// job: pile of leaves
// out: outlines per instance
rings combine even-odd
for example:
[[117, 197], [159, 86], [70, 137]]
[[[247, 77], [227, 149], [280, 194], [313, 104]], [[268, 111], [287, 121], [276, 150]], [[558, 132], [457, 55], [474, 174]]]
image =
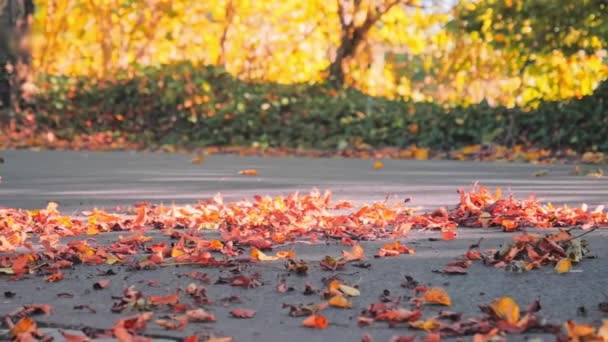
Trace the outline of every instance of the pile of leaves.
[[[502, 107], [491, 107], [485, 103], [464, 107], [445, 108], [437, 104], [409, 102], [367, 96], [352, 88], [336, 89], [328, 84], [306, 84], [286, 85], [242, 82], [217, 67], [199, 67], [186, 62], [156, 68], [150, 67], [119, 73], [106, 79], [43, 76], [39, 86], [41, 91], [35, 103], [35, 115], [27, 114], [17, 124], [1, 135], [0, 146], [47, 146], [59, 148], [104, 148], [96, 139], [109, 139], [116, 149], [138, 143], [141, 148], [168, 145], [185, 147], [230, 146], [332, 150], [336, 153], [350, 155], [392, 146], [398, 150], [386, 150], [383, 154], [405, 158], [420, 157], [429, 149], [432, 155], [463, 159], [472, 154], [481, 159], [538, 160], [567, 157], [575, 151], [608, 151], [608, 146], [605, 140], [608, 117], [602, 104], [606, 101], [608, 82], [604, 82], [593, 95], [568, 101], [543, 103], [536, 109], [530, 112]], [[28, 139], [19, 134], [33, 122], [36, 127]], [[495, 145], [519, 146], [512, 149], [478, 147]]]
[[[334, 272], [334, 276], [323, 279], [326, 289], [316, 290], [310, 281], [305, 284], [304, 295], [319, 295], [322, 301], [308, 305], [284, 304], [290, 316], [301, 317], [303, 326], [323, 330], [331, 324], [322, 312], [328, 308], [350, 309], [361, 293], [358, 287], [339, 279], [335, 272], [349, 266], [367, 268], [364, 249], [356, 240], [394, 239], [380, 248], [373, 257], [382, 258], [415, 253], [415, 249], [397, 241], [413, 229], [439, 230], [445, 240], [456, 238], [458, 227], [498, 227], [509, 232], [532, 224], [542, 228], [578, 225], [589, 230], [608, 225], [608, 214], [601, 208], [591, 211], [586, 208], [555, 207], [540, 204], [533, 198], [521, 201], [510, 196], [503, 199], [500, 190], [492, 193], [485, 187], [477, 186], [470, 192], [460, 191], [460, 201], [453, 210], [440, 208], [431, 213], [419, 214], [401, 202], [390, 204], [386, 201], [356, 208], [349, 202], [333, 202], [330, 193], [313, 192], [273, 198], [257, 196], [252, 200], [225, 203], [219, 194], [213, 198], [193, 205], [169, 206], [140, 203], [124, 211], [110, 212], [96, 209], [83, 213], [84, 218], [62, 215], [54, 202], [41, 210], [0, 209], [0, 273], [13, 281], [29, 275], [38, 275], [50, 283], [64, 280], [64, 271], [78, 265], [121, 265], [137, 270], [166, 266], [188, 265], [221, 268], [230, 271], [214, 279], [198, 270], [180, 274], [196, 281], [165, 295], [147, 295], [134, 287], [126, 288], [121, 297], [114, 298], [111, 312], [135, 314], [118, 320], [110, 330], [89, 332], [92, 337], [115, 337], [121, 341], [139, 340], [149, 321], [166, 329], [181, 330], [193, 322], [216, 322], [217, 316], [203, 307], [212, 302], [204, 285], [213, 283], [246, 288], [254, 288], [265, 284], [259, 273], [249, 271], [243, 266], [268, 261], [284, 260], [286, 272], [305, 277], [312, 265], [298, 259], [293, 250], [286, 248], [289, 244], [334, 239], [353, 247], [338, 257], [325, 256], [317, 266], [321, 270]], [[489, 341], [509, 333], [542, 332], [554, 334], [560, 341], [570, 339], [588, 340], [605, 338], [608, 332], [606, 325], [598, 329], [568, 321], [564, 329], [539, 318], [540, 302], [534, 302], [522, 313], [514, 300], [506, 296], [481, 307], [482, 316], [465, 318], [460, 313], [448, 311], [426, 312], [428, 306], [452, 306], [448, 292], [438, 287], [428, 288], [409, 276], [401, 285], [413, 293], [407, 297], [396, 297], [385, 291], [380, 297], [380, 302], [370, 304], [356, 320], [362, 327], [385, 322], [391, 327], [400, 326], [425, 331], [427, 340], [435, 341], [443, 337], [474, 335], [476, 341]], [[560, 273], [569, 271], [571, 265], [590, 255], [585, 241], [567, 229], [542, 236], [526, 233], [514, 237], [514, 242], [500, 250], [480, 252], [480, 242], [470, 247], [463, 259], [449, 264], [443, 272], [462, 275], [475, 259], [487, 265], [521, 271], [552, 265]], [[42, 304], [32, 304], [8, 314], [4, 318], [15, 340], [45, 339], [30, 316], [51, 313], [52, 307]], [[255, 311], [237, 307], [230, 311], [230, 316], [239, 320], [255, 317]], [[107, 232], [121, 232], [118, 237], [104, 244], [96, 242], [95, 236]], [[101, 290], [109, 286], [110, 280], [102, 277], [93, 284], [93, 289]], [[289, 291], [285, 278], [281, 278], [276, 288], [280, 294]], [[240, 304], [239, 297], [220, 298], [221, 303]], [[146, 234], [151, 228], [161, 233], [160, 241]], [[206, 230], [217, 230], [220, 238], [212, 239]], [[95, 312], [92, 307], [84, 305], [78, 308]], [[413, 340], [413, 336], [401, 336], [399, 340]], [[198, 337], [190, 336], [187, 341], [196, 341]]]

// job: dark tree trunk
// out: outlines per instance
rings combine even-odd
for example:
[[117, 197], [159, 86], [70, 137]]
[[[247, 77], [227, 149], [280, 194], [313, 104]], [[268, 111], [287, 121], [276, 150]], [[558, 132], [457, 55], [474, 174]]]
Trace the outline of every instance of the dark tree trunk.
[[[379, 19], [393, 7], [400, 3], [400, 0], [376, 0], [375, 5], [364, 8], [361, 0], [337, 0], [338, 10], [338, 15], [340, 20], [341, 34], [341, 39], [340, 44], [336, 50], [336, 54], [328, 69], [330, 80], [337, 85], [343, 85], [345, 80], [345, 63], [356, 55], [359, 45], [364, 42], [371, 28], [377, 23]], [[362, 10], [366, 12], [365, 20], [358, 24], [354, 22], [353, 17]], [[408, 4], [408, 1], [403, 2]]]
[[23, 85], [29, 80], [30, 74], [31, 54], [29, 46], [29, 36], [30, 26], [33, 16], [34, 6], [32, 0], [0, 0], [0, 124], [3, 125], [9, 122], [13, 114], [20, 111], [25, 101], [23, 90]]

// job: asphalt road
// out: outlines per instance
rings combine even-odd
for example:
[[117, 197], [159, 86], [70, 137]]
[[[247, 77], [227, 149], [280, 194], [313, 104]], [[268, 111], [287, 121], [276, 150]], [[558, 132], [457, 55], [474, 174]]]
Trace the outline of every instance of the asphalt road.
[[[256, 194], [286, 194], [293, 191], [308, 191], [314, 187], [333, 190], [336, 199], [347, 199], [358, 203], [380, 201], [389, 193], [402, 198], [412, 197], [412, 205], [430, 209], [439, 206], [451, 206], [457, 202], [456, 188], [468, 188], [477, 181], [492, 188], [500, 186], [505, 194], [512, 190], [518, 197], [534, 194], [544, 201], [577, 205], [584, 202], [590, 205], [608, 204], [608, 182], [606, 178], [593, 178], [569, 175], [573, 166], [434, 161], [385, 160], [383, 169], [372, 170], [373, 160], [270, 158], [211, 156], [201, 165], [190, 164], [190, 156], [175, 154], [3, 151], [5, 164], [0, 165], [0, 207], [41, 208], [49, 201], [59, 202], [61, 211], [74, 213], [94, 207], [111, 208], [143, 201], [187, 203], [207, 198], [220, 191], [229, 199], [238, 199]], [[512, 296], [523, 308], [539, 297], [542, 304], [541, 316], [552, 322], [561, 323], [569, 319], [597, 325], [608, 316], [597, 309], [598, 302], [607, 301], [608, 267], [608, 231], [596, 231], [586, 236], [597, 258], [583, 261], [569, 274], [558, 275], [550, 268], [519, 274], [474, 264], [465, 276], [454, 276], [432, 273], [464, 253], [469, 245], [484, 236], [483, 248], [497, 248], [509, 242], [513, 235], [493, 230], [472, 230], [462, 230], [458, 239], [451, 241], [430, 241], [437, 233], [414, 232], [404, 242], [416, 248], [416, 254], [384, 259], [369, 258], [370, 269], [349, 268], [335, 273], [320, 270], [316, 262], [326, 255], [338, 256], [343, 247], [335, 243], [296, 246], [296, 254], [313, 266], [307, 277], [288, 276], [286, 285], [295, 289], [282, 294], [276, 291], [278, 278], [285, 275], [280, 261], [246, 266], [245, 273], [260, 273], [263, 285], [253, 289], [242, 289], [220, 284], [206, 285], [208, 296], [215, 301], [207, 308], [218, 317], [217, 323], [189, 324], [185, 331], [166, 331], [151, 322], [145, 333], [158, 339], [176, 340], [193, 333], [211, 336], [233, 336], [235, 341], [358, 341], [366, 331], [377, 341], [388, 341], [391, 336], [413, 334], [402, 327], [390, 329], [384, 323], [360, 329], [355, 322], [359, 312], [388, 290], [392, 296], [408, 295], [400, 285], [407, 274], [424, 284], [444, 287], [453, 300], [452, 311], [462, 312], [467, 316], [480, 315], [478, 307], [502, 296]], [[0, 298], [0, 316], [25, 304], [40, 303], [53, 305], [54, 311], [49, 317], [35, 316], [36, 322], [54, 329], [110, 328], [115, 321], [132, 313], [114, 314], [109, 311], [115, 295], [120, 297], [125, 287], [134, 285], [147, 295], [166, 295], [188, 285], [192, 280], [179, 275], [195, 269], [188, 267], [170, 267], [134, 272], [124, 268], [104, 265], [97, 267], [77, 267], [65, 272], [65, 280], [47, 284], [42, 277], [32, 276], [14, 283], [0, 277], [0, 293], [7, 291], [17, 293], [13, 298]], [[281, 304], [320, 302], [319, 295], [303, 295], [304, 283], [309, 280], [315, 288], [322, 288], [322, 279], [333, 275], [360, 288], [362, 295], [353, 300], [353, 310], [332, 309], [324, 310], [330, 322], [329, 328], [323, 331], [302, 328], [300, 318], [289, 317]], [[227, 313], [236, 307], [254, 309], [258, 312], [251, 320], [236, 320]], [[225, 270], [207, 268], [196, 270], [207, 273], [213, 280], [224, 274]], [[111, 279], [110, 287], [93, 291], [93, 284], [101, 278]], [[241, 304], [222, 305], [220, 299], [232, 295], [240, 296]], [[372, 255], [383, 242], [366, 242], [363, 248]], [[238, 170], [257, 169], [258, 176], [239, 176]], [[76, 310], [73, 306], [87, 304], [96, 311]], [[533, 335], [509, 336], [509, 341], [525, 340]], [[548, 170], [547, 176], [536, 178], [533, 174], [539, 170]], [[110, 268], [118, 274], [111, 276], [99, 276]], [[73, 298], [57, 297], [58, 293], [71, 293]], [[111, 234], [98, 240], [117, 238]], [[581, 315], [579, 307], [585, 307], [586, 315]], [[155, 280], [159, 283], [150, 287], [149, 280]], [[551, 336], [540, 336], [545, 340], [552, 340]]]

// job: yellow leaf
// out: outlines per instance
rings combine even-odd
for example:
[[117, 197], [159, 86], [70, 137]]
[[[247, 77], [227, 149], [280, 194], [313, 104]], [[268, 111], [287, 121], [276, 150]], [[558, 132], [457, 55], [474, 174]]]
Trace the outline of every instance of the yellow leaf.
[[342, 308], [351, 308], [352, 306], [352, 302], [346, 299], [344, 296], [340, 295], [336, 295], [332, 297], [331, 297], [328, 302], [330, 306], [332, 306]]
[[373, 164], [373, 168], [375, 169], [379, 169], [383, 168], [383, 163], [381, 161], [377, 161]]
[[438, 304], [447, 306], [451, 306], [451, 299], [447, 293], [446, 291], [441, 288], [432, 288], [425, 292], [425, 293], [422, 299], [426, 302], [429, 303]]
[[494, 301], [490, 306], [495, 315], [500, 319], [514, 325], [519, 321], [520, 310], [516, 302], [512, 298], [508, 297], [503, 297]]
[[570, 271], [572, 266], [572, 263], [570, 258], [561, 258], [557, 264], [556, 263], [555, 270], [556, 272], [561, 274], [562, 273], [566, 273]]
[[173, 247], [171, 251], [171, 257], [174, 258], [179, 257], [185, 254], [185, 253], [182, 249], [175, 247]]
[[113, 254], [108, 254], [107, 258], [106, 259], [106, 264], [112, 265], [120, 261], [120, 259]]
[[428, 319], [430, 320], [423, 321], [419, 320], [420, 321], [412, 322], [410, 323], [410, 327], [417, 329], [428, 331], [431, 331], [436, 329], [440, 326], [438, 322], [432, 319]]

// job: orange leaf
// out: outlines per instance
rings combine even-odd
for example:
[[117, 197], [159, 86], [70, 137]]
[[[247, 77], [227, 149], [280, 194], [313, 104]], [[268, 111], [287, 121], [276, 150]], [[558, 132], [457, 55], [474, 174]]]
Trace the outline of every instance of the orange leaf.
[[255, 260], [262, 261], [272, 261], [280, 259], [278, 257], [266, 255], [266, 254], [262, 252], [257, 248], [253, 247], [251, 251], [251, 258]]
[[512, 220], [504, 219], [506, 220], [502, 220], [501, 225], [504, 227], [505, 231], [513, 231], [518, 227], [518, 223], [516, 221]]
[[352, 306], [352, 302], [346, 299], [344, 296], [340, 295], [336, 295], [332, 297], [331, 297], [328, 302], [330, 306], [332, 306], [340, 308], [351, 308]]
[[256, 175], [258, 174], [257, 170], [253, 169], [245, 169], [247, 170], [243, 170], [239, 171], [239, 174], [242, 175]]
[[304, 326], [312, 328], [323, 329], [327, 328], [328, 324], [327, 320], [324, 316], [320, 315], [315, 315], [313, 314], [304, 320], [302, 323]]
[[26, 316], [22, 318], [10, 329], [10, 335], [14, 337], [18, 337], [19, 335], [28, 333], [32, 333], [36, 331], [37, 327], [36, 323], [30, 318]]
[[451, 299], [445, 290], [441, 288], [432, 288], [425, 292], [425, 293], [422, 299], [426, 302], [429, 303], [438, 304], [447, 306], [451, 306]]
[[350, 252], [346, 251], [343, 250], [342, 253], [344, 257], [347, 261], [355, 261], [360, 260], [364, 258], [364, 250], [362, 246], [358, 244], [355, 244], [352, 248]]
[[505, 321], [510, 324], [515, 325], [519, 320], [520, 314], [520, 310], [516, 302], [512, 298], [508, 297], [503, 297], [494, 301], [490, 306], [493, 312], [496, 316], [498, 318]]
[[67, 332], [63, 331], [60, 330], [61, 333], [66, 342], [87, 342], [91, 340], [86, 336], [82, 335], [71, 334]]
[[373, 165], [373, 169], [379, 169], [383, 168], [383, 163], [380, 161], [376, 161]]
[[569, 339], [575, 341], [580, 341], [581, 338], [589, 338], [594, 336], [596, 329], [591, 326], [583, 324], [576, 324], [573, 320], [568, 320], [565, 324]]
[[455, 231], [451, 230], [446, 230], [448, 231], [442, 231], [442, 236], [443, 240], [448, 241], [452, 240], [456, 238], [457, 234]]
[[63, 279], [64, 277], [63, 273], [62, 273], [58, 271], [52, 274], [48, 277], [46, 279], [47, 282], [55, 282]]
[[178, 303], [179, 303], [180, 297], [179, 298], [179, 293], [169, 295], [165, 296], [155, 296], [153, 295], [149, 297], [148, 301], [153, 305], [174, 305]]

